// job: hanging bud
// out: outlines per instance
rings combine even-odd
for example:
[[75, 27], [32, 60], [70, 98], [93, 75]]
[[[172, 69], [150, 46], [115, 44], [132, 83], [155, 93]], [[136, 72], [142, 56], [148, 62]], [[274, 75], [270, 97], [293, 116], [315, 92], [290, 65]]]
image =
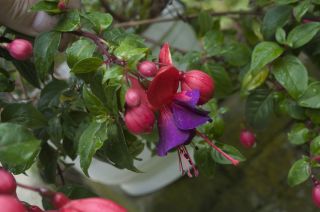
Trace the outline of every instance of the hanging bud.
[[152, 131], [155, 120], [155, 117], [153, 111], [148, 107], [144, 104], [142, 104], [138, 107], [128, 108], [127, 109], [125, 116], [125, 123], [127, 127], [130, 132], [136, 134], [147, 133]]
[[160, 48], [159, 59], [160, 66], [168, 65], [172, 65], [172, 60], [170, 51], [170, 47], [168, 43], [164, 43], [161, 49]]
[[58, 3], [57, 7], [61, 10], [64, 11], [66, 8], [65, 0], [60, 0]]
[[52, 202], [53, 206], [57, 209], [59, 209], [63, 207], [65, 205], [70, 201], [68, 197], [67, 197], [62, 193], [58, 193], [60, 192], [56, 193], [55, 193], [52, 198]]
[[250, 148], [254, 146], [255, 144], [255, 142], [256, 138], [254, 133], [249, 130], [243, 130], [240, 134], [240, 141], [242, 145], [246, 148]]
[[156, 64], [152, 62], [148, 61], [144, 61], [140, 63], [139, 64], [137, 68], [138, 69], [140, 74], [145, 77], [154, 77], [156, 74], [158, 70]]
[[37, 206], [33, 205], [29, 207], [28, 208], [28, 212], [42, 212], [44, 211]]
[[16, 194], [16, 188], [17, 186], [16, 181], [13, 175], [9, 172], [2, 168], [0, 168], [0, 194], [12, 195], [15, 196]]
[[141, 102], [141, 98], [139, 94], [139, 91], [138, 90], [133, 88], [129, 88], [126, 93], [125, 98], [126, 104], [130, 107], [135, 107], [139, 106]]
[[73, 200], [58, 211], [61, 212], [124, 212], [128, 211], [126, 209], [110, 200], [105, 199], [101, 198], [87, 198], [85, 199]]
[[312, 191], [312, 198], [315, 205], [319, 208], [320, 208], [320, 185], [316, 185], [316, 187], [315, 185]]
[[7, 46], [6, 47], [11, 56], [17, 60], [25, 60], [29, 59], [32, 55], [33, 49], [32, 45], [29, 41], [22, 39], [16, 39], [11, 42], [12, 43], [7, 44]]
[[182, 85], [182, 91], [189, 90], [199, 90], [200, 94], [200, 98], [197, 104], [200, 105], [205, 103], [209, 101], [213, 96], [215, 87], [214, 80], [209, 75], [202, 71], [198, 70], [192, 70], [182, 74], [181, 80], [182, 82], [181, 87]]
[[0, 195], [0, 211], [3, 212], [26, 212], [26, 210], [23, 204], [15, 197], [8, 195]]

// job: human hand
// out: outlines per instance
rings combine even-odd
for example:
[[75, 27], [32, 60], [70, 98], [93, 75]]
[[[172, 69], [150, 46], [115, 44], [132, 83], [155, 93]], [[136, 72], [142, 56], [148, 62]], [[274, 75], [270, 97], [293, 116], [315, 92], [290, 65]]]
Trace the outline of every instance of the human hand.
[[[58, 21], [58, 16], [51, 16], [44, 12], [34, 12], [29, 9], [39, 0], [0, 0], [0, 24], [1, 24], [16, 31], [27, 35], [34, 36], [42, 32], [48, 31], [54, 27]], [[69, 0], [67, 7], [70, 8], [80, 8], [80, 0]]]

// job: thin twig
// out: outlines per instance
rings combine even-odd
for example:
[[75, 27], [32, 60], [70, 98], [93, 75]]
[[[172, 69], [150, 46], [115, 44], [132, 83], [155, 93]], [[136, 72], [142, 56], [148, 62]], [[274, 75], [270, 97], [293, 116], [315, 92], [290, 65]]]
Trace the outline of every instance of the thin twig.
[[[136, 26], [149, 24], [156, 23], [167, 22], [176, 21], [181, 19], [181, 17], [177, 16], [175, 17], [159, 17], [151, 19], [140, 20], [136, 21], [132, 21], [115, 24], [114, 27], [132, 27]], [[256, 11], [230, 11], [228, 12], [215, 12], [210, 14], [210, 16], [216, 17], [223, 16], [233, 16], [252, 15], [259, 15], [260, 13]], [[192, 14], [192, 15], [185, 16], [183, 17], [187, 20], [190, 20], [198, 17], [200, 15], [196, 14]]]

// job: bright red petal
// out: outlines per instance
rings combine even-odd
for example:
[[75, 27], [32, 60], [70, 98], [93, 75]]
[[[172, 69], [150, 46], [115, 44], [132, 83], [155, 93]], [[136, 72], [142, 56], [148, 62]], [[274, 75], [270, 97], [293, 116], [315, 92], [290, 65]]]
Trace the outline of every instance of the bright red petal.
[[161, 64], [168, 65], [172, 65], [172, 60], [170, 51], [170, 47], [168, 43], [164, 43], [160, 51], [159, 56], [159, 63], [161, 63], [160, 66], [164, 66]]
[[157, 109], [171, 102], [173, 98], [176, 93], [179, 86], [179, 72], [175, 67], [171, 66], [165, 66], [159, 69], [159, 71], [155, 77], [152, 81], [147, 91], [147, 97], [151, 106]]

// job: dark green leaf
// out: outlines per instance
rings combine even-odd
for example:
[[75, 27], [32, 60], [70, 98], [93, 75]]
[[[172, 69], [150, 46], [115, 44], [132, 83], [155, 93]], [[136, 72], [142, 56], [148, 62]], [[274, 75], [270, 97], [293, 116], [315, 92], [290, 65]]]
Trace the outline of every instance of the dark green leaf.
[[42, 146], [39, 156], [38, 164], [38, 168], [42, 177], [47, 183], [55, 183], [56, 181], [57, 171], [56, 173], [57, 167], [58, 154], [57, 151], [52, 148], [51, 146], [46, 143], [45, 142]]
[[290, 169], [288, 176], [288, 185], [292, 187], [302, 183], [307, 180], [310, 176], [311, 172], [311, 168], [309, 162], [304, 159], [300, 159], [294, 163]]
[[62, 141], [63, 131], [62, 126], [60, 121], [60, 117], [59, 116], [55, 116], [51, 118], [48, 123], [48, 129], [47, 129], [50, 139], [52, 142], [60, 144], [61, 139]]
[[0, 162], [4, 164], [12, 171], [16, 174], [22, 173], [26, 170], [30, 168], [30, 167], [34, 162], [39, 152], [41, 142], [33, 136], [31, 132], [26, 128], [22, 126], [17, 124], [7, 123], [0, 123]]
[[214, 177], [216, 164], [212, 157], [211, 156], [211, 147], [209, 147], [206, 145], [197, 145], [197, 149], [194, 152], [194, 158], [197, 165], [197, 167], [199, 170], [200, 175], [202, 175], [202, 174], [208, 177], [212, 178]]
[[316, 156], [320, 155], [320, 136], [318, 136], [312, 140], [310, 146], [310, 151], [312, 155]]
[[310, 135], [309, 129], [305, 127], [305, 125], [301, 123], [297, 123], [299, 124], [295, 124], [291, 130], [288, 134], [288, 139], [290, 142], [291, 143], [295, 145], [300, 145], [305, 143], [309, 141]]
[[[234, 147], [226, 144], [220, 143], [216, 143], [217, 146], [223, 150], [221, 151], [223, 151], [234, 159], [237, 160], [241, 161], [245, 161], [246, 160], [244, 156], [241, 154], [239, 150], [238, 150]], [[220, 164], [231, 164], [231, 162], [219, 153], [219, 152], [212, 148], [211, 151], [211, 156], [214, 160], [216, 162]]]
[[92, 115], [96, 116], [96, 119], [101, 120], [101, 121], [106, 119], [107, 117], [107, 111], [104, 105], [99, 99], [99, 98], [94, 95], [85, 85], [83, 88], [83, 98], [86, 106]]
[[35, 38], [34, 51], [35, 66], [41, 80], [45, 80], [53, 65], [55, 53], [59, 50], [58, 49], [60, 42], [61, 37], [61, 33], [57, 32], [46, 32]]
[[72, 68], [77, 62], [89, 57], [93, 57], [92, 56], [96, 48], [96, 45], [91, 41], [87, 39], [80, 39], [72, 44], [66, 51], [67, 57], [68, 66]]
[[232, 44], [228, 44], [224, 53], [223, 52], [223, 57], [230, 65], [238, 67], [246, 65], [250, 60], [250, 51], [248, 47], [244, 44], [240, 43], [230, 43]]
[[197, 33], [201, 36], [206, 35], [204, 34], [213, 28], [213, 22], [214, 24], [212, 17], [207, 11], [202, 11], [201, 13], [200, 11], [198, 18], [197, 23], [199, 30], [198, 28]]
[[102, 32], [103, 31], [109, 27], [112, 23], [113, 19], [111, 15], [107, 13], [95, 12], [91, 12], [87, 14], [86, 13], [85, 18], [94, 26], [94, 30], [98, 33]]
[[274, 69], [272, 73], [273, 73], [276, 79], [287, 91], [294, 99], [298, 99], [308, 87], [308, 73], [305, 67], [300, 60], [296, 57], [291, 55], [288, 55], [276, 61], [274, 65]]
[[317, 81], [310, 84], [307, 89], [299, 99], [298, 101], [299, 105], [303, 107], [314, 108], [320, 108], [320, 82]]
[[95, 71], [103, 64], [103, 60], [99, 58], [95, 57], [90, 57], [77, 62], [70, 71], [76, 74], [87, 73]]
[[287, 44], [290, 46], [294, 48], [298, 48], [304, 45], [310, 41], [316, 35], [320, 29], [320, 23], [316, 22], [312, 22], [310, 23], [302, 24], [297, 26], [292, 30], [289, 33], [287, 39]]
[[300, 22], [302, 17], [303, 17], [310, 7], [311, 5], [309, 0], [304, 0], [306, 1], [301, 1], [295, 8], [294, 6], [293, 13], [297, 21]]
[[246, 103], [246, 118], [252, 127], [261, 128], [265, 127], [268, 123], [273, 112], [273, 105], [274, 103], [273, 96], [268, 89], [264, 88], [261, 88], [257, 89], [252, 93], [249, 96]]
[[204, 48], [207, 53], [208, 56], [213, 56], [222, 55], [224, 52], [224, 46], [223, 48], [224, 41], [224, 37], [221, 31], [216, 30], [212, 30], [205, 34], [204, 41]]
[[80, 16], [78, 11], [74, 10], [67, 13], [61, 18], [59, 23], [58, 24], [55, 28], [55, 30], [62, 32], [66, 32], [73, 31], [80, 27]]

